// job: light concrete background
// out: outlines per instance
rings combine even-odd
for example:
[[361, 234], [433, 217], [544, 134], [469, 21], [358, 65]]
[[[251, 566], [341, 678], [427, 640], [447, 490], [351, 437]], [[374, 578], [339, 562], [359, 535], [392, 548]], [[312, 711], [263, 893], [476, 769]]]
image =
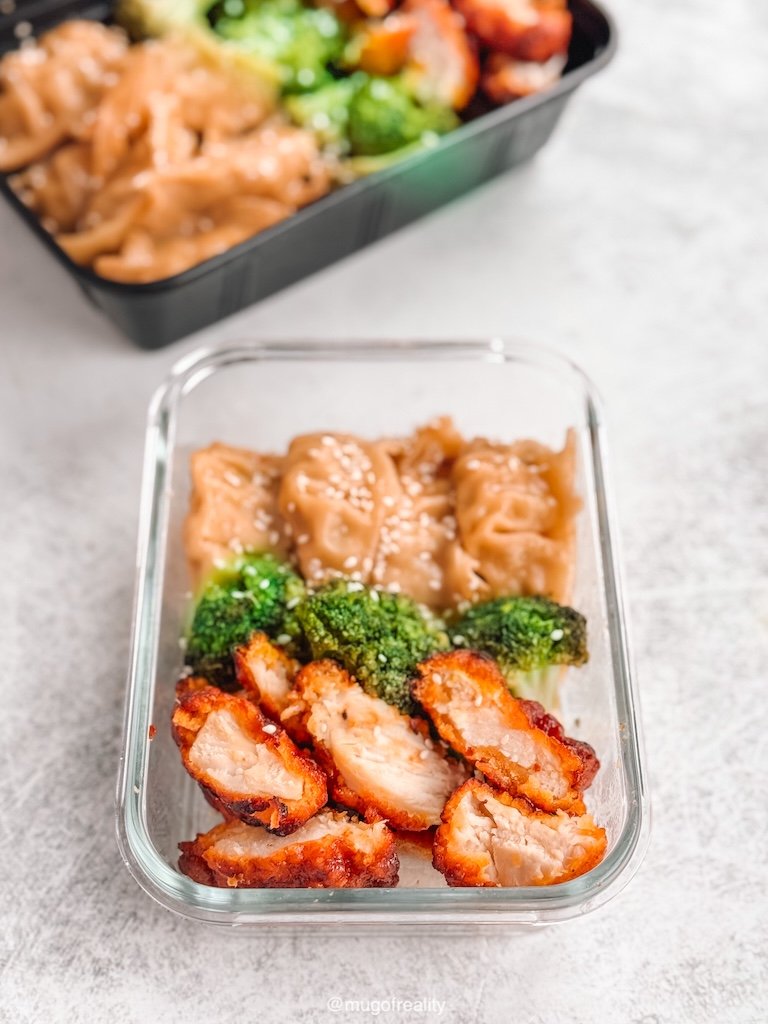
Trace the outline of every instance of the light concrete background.
[[[2, 467], [0, 510], [2, 861], [0, 1019], [15, 1024], [193, 1022], [293, 1024], [366, 1019], [366, 1015], [328, 1012], [328, 999], [433, 998], [446, 1004], [438, 1019], [464, 1024], [679, 1024], [762, 1024], [768, 1017], [767, 721], [768, 607], [768, 241], [768, 8], [747, 0], [612, 0], [623, 31], [617, 62], [577, 96], [552, 142], [537, 160], [399, 235], [195, 338], [153, 355], [136, 352], [84, 303], [67, 278], [6, 208], [0, 209], [0, 292]], [[113, 797], [129, 630], [143, 423], [149, 394], [177, 356], [194, 346], [240, 336], [483, 335], [502, 331], [554, 344], [588, 369], [606, 398], [654, 805], [654, 830], [647, 860], [628, 890], [594, 916], [525, 936], [423, 934], [417, 937], [229, 936], [177, 920], [145, 897], [121, 865], [113, 837]]]

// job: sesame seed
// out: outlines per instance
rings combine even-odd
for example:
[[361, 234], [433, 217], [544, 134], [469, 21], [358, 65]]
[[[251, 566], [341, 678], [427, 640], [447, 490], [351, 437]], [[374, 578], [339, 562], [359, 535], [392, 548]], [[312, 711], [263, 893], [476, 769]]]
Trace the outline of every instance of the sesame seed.
[[556, 642], [562, 639], [564, 635], [564, 631], [559, 628], [552, 630], [550, 635], [552, 640]]
[[427, 760], [430, 756], [430, 751], [426, 749], [420, 751], [419, 756], [420, 760]]
[[439, 685], [443, 683], [443, 678], [441, 674], [437, 673], [433, 673], [432, 678], [433, 682]]
[[276, 643], [279, 645], [284, 646], [291, 642], [291, 636], [284, 633], [279, 635], [276, 639]]
[[259, 584], [259, 589], [264, 590], [268, 589], [270, 586], [270, 579], [262, 579]]
[[344, 561], [342, 566], [346, 569], [351, 569], [355, 567], [358, 563], [358, 557], [353, 555], [349, 555]]
[[271, 723], [267, 723], [263, 728], [263, 732], [269, 734], [275, 734], [277, 730], [277, 726]]

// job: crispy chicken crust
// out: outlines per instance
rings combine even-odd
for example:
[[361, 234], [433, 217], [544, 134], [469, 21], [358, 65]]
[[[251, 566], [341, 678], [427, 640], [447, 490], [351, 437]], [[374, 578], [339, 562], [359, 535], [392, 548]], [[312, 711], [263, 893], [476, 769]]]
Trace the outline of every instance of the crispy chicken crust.
[[278, 837], [238, 821], [221, 824], [190, 842], [180, 842], [179, 868], [195, 881], [217, 887], [314, 888], [345, 888], [388, 887], [397, 885], [399, 864], [395, 848], [395, 838], [383, 822], [368, 824], [357, 821], [340, 812], [325, 809], [289, 837]]
[[332, 660], [312, 662], [300, 671], [296, 680], [296, 703], [283, 716], [300, 715], [312, 739], [317, 760], [328, 774], [333, 800], [356, 811], [369, 820], [385, 819], [395, 828], [418, 832], [436, 825], [448, 796], [466, 777], [467, 772], [459, 762], [445, 756], [445, 751], [430, 739], [426, 723], [410, 719], [383, 700], [367, 695], [353, 678]]
[[599, 863], [606, 851], [606, 832], [586, 813], [576, 816], [560, 811], [550, 813], [536, 809], [526, 800], [495, 789], [486, 783], [474, 778], [463, 784], [447, 803], [435, 839], [433, 858], [434, 867], [444, 875], [450, 886], [510, 887], [551, 885], [569, 880], [587, 872]]
[[479, 78], [479, 64], [473, 42], [465, 32], [462, 18], [446, 0], [406, 0], [399, 12], [415, 23], [416, 29], [410, 41], [409, 73], [421, 101], [432, 101], [451, 106], [454, 110], [462, 110], [470, 101], [476, 90]]
[[462, 650], [434, 655], [418, 666], [419, 678], [413, 683], [413, 694], [429, 714], [443, 740], [501, 788], [525, 797], [538, 806], [549, 811], [561, 809], [577, 813], [583, 811], [580, 783], [584, 772], [584, 764], [578, 752], [531, 722], [523, 703], [510, 694], [503, 676], [492, 659], [472, 651]]
[[482, 43], [519, 60], [535, 62], [545, 62], [555, 55], [567, 53], [572, 31], [572, 16], [567, 8], [565, 0], [454, 0], [455, 7], [463, 16], [470, 32], [474, 33]]
[[237, 648], [234, 653], [236, 678], [248, 696], [252, 697], [268, 717], [279, 721], [280, 715], [287, 705], [295, 676], [300, 666], [298, 662], [291, 658], [280, 648], [271, 643], [264, 632], [256, 632], [251, 637], [247, 644]]
[[578, 789], [584, 791], [591, 785], [600, 767], [600, 762], [593, 747], [589, 743], [567, 736], [561, 723], [538, 702], [533, 700], [521, 699], [520, 703], [531, 725], [556, 738], [575, 753], [581, 760], [582, 764], [575, 783]]
[[301, 826], [327, 802], [327, 784], [323, 772], [309, 756], [298, 750], [282, 727], [268, 720], [251, 700], [209, 687], [186, 694], [177, 704], [172, 715], [172, 730], [186, 769], [208, 795], [214, 797], [213, 804], [250, 825], [260, 824], [279, 835], [289, 835]]
[[518, 60], [504, 53], [491, 53], [484, 64], [481, 80], [482, 90], [492, 102], [500, 105], [541, 91], [554, 85], [560, 78], [566, 64], [566, 55], [557, 54], [543, 62]]
[[418, 26], [415, 18], [401, 12], [394, 12], [382, 21], [369, 21], [363, 23], [355, 39], [357, 50], [357, 66], [371, 75], [391, 76], [400, 72], [408, 60], [410, 44]]

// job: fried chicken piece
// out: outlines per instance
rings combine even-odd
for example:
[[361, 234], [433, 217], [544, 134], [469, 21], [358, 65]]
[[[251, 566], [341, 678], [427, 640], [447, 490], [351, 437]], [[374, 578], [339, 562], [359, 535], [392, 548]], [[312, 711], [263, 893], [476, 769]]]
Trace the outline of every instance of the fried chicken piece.
[[196, 675], [187, 675], [179, 678], [176, 684], [175, 689], [176, 698], [177, 702], [182, 701], [186, 696], [204, 689], [210, 688], [211, 684], [209, 680], [202, 676]]
[[262, 632], [255, 632], [247, 644], [236, 649], [234, 655], [236, 678], [247, 694], [255, 700], [267, 716], [278, 721], [282, 712], [288, 704], [288, 696], [292, 688], [295, 676], [300, 667], [299, 662], [291, 658], [280, 648], [271, 643], [266, 634]]
[[579, 783], [584, 771], [584, 764], [578, 753], [564, 744], [561, 740], [532, 724], [521, 701], [512, 696], [500, 671], [492, 659], [472, 651], [461, 650], [430, 657], [418, 666], [419, 678], [413, 683], [413, 694], [429, 714], [443, 740], [501, 788], [525, 797], [544, 810], [562, 809], [578, 813], [583, 809]]
[[466, 770], [460, 763], [445, 756], [445, 751], [430, 739], [425, 722], [417, 723], [381, 699], [367, 695], [354, 679], [332, 660], [312, 662], [300, 671], [296, 680], [296, 705], [284, 713], [284, 720], [298, 714], [303, 717], [306, 728], [312, 738], [317, 759], [330, 778], [332, 799], [359, 812], [368, 820], [386, 819], [394, 828], [418, 831], [437, 824], [447, 797], [466, 777]]
[[591, 785], [600, 767], [600, 762], [593, 747], [589, 743], [567, 736], [561, 723], [542, 706], [538, 701], [522, 699], [519, 702], [532, 725], [560, 741], [581, 759], [582, 765], [576, 781], [577, 788], [584, 791]]
[[543, 62], [518, 60], [503, 53], [496, 52], [490, 55], [484, 65], [481, 80], [482, 90], [493, 103], [500, 105], [541, 91], [552, 86], [559, 80], [566, 65], [566, 55], [557, 54]]
[[353, 41], [356, 66], [372, 75], [387, 76], [397, 74], [405, 65], [408, 59], [411, 40], [418, 26], [415, 19], [396, 11], [382, 21], [364, 21]]
[[247, 824], [260, 824], [279, 835], [289, 835], [302, 825], [326, 803], [327, 785], [323, 772], [308, 755], [300, 751], [282, 728], [265, 717], [254, 703], [246, 698], [225, 693], [213, 687], [186, 693], [175, 707], [172, 719], [173, 736], [180, 750], [185, 768], [203, 789], [215, 797], [216, 803]]
[[606, 833], [587, 813], [573, 816], [561, 811], [549, 813], [533, 808], [528, 801], [497, 790], [485, 783], [473, 778], [460, 787], [447, 803], [435, 838], [433, 864], [445, 877], [450, 886], [508, 887], [551, 885], [569, 880], [587, 872], [599, 863], [606, 851]]
[[345, 888], [388, 887], [397, 885], [399, 865], [393, 835], [382, 821], [368, 825], [340, 812], [323, 810], [288, 838], [271, 835], [263, 830], [235, 821], [221, 824], [190, 842], [180, 842], [179, 868], [197, 882], [217, 887], [312, 888]]
[[519, 60], [545, 62], [555, 55], [567, 53], [572, 31], [572, 17], [567, 8], [565, 0], [455, 0], [455, 6], [465, 19], [468, 30], [478, 37], [482, 43]]
[[416, 23], [416, 29], [410, 40], [410, 56], [406, 74], [415, 87], [416, 94], [422, 102], [433, 102], [460, 110], [467, 106], [475, 92], [479, 78], [479, 62], [472, 42], [466, 32], [461, 18], [446, 0], [406, 0], [399, 13]]
[[382, 18], [390, 12], [396, 5], [397, 0], [354, 0], [356, 6], [362, 14], [369, 18]]

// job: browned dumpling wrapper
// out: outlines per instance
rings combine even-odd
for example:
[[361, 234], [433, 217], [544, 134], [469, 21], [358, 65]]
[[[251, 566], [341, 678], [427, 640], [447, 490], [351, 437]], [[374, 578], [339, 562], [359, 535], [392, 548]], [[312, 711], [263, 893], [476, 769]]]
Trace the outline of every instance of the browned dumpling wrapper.
[[95, 107], [108, 89], [114, 85], [127, 57], [128, 49], [126, 36], [120, 30], [103, 26], [97, 22], [76, 20], [63, 23], [41, 37], [38, 42], [6, 55], [0, 62], [0, 171], [8, 171], [25, 166], [46, 156], [62, 142], [81, 137], [93, 128]]
[[283, 524], [278, 511], [277, 498], [283, 459], [216, 443], [193, 453], [190, 464], [192, 485], [189, 510], [184, 527], [185, 546], [193, 580], [198, 583], [213, 568], [245, 550], [268, 550], [284, 556], [288, 548]]
[[453, 461], [463, 448], [464, 441], [449, 417], [441, 417], [416, 430], [412, 436], [393, 444], [392, 450], [399, 483], [396, 498], [385, 499], [387, 509], [383, 519], [373, 572], [373, 582], [385, 588], [405, 592], [417, 602], [434, 607], [450, 606], [474, 590], [473, 584], [475, 563], [462, 549], [458, 537], [451, 473]]
[[533, 441], [521, 441], [506, 445], [480, 440], [471, 442], [456, 461], [453, 471], [456, 499], [456, 515], [462, 547], [475, 562], [477, 574], [481, 581], [471, 599], [520, 594], [545, 595], [565, 604], [570, 594], [574, 561], [575, 525], [574, 517], [579, 505], [573, 486], [575, 467], [575, 436], [570, 430], [565, 447], [559, 453]]
[[397, 473], [385, 442], [366, 442], [350, 435], [325, 433], [305, 435], [294, 439], [289, 448], [279, 495], [280, 510], [290, 528], [300, 570], [307, 580], [316, 583], [335, 575], [344, 575], [367, 583], [371, 576], [386, 509], [395, 503], [398, 493]]
[[260, 824], [279, 835], [290, 835], [323, 806], [328, 798], [325, 774], [310, 757], [298, 749], [283, 729], [266, 718], [255, 704], [246, 698], [225, 693], [212, 686], [182, 695], [174, 710], [172, 718], [173, 736], [180, 750], [185, 768], [218, 805], [247, 824]]
[[221, 824], [190, 842], [179, 843], [182, 853], [178, 865], [184, 873], [200, 883], [219, 887], [310, 888], [346, 888], [387, 887], [397, 885], [399, 867], [394, 837], [383, 822], [366, 824], [339, 812], [324, 809], [289, 837], [279, 837], [237, 821]]
[[442, 416], [416, 431], [409, 437], [368, 442], [343, 434], [313, 434], [295, 438], [283, 460], [217, 444], [194, 455], [192, 505], [186, 528], [187, 549], [195, 581], [215, 562], [241, 550], [269, 550], [292, 560], [313, 586], [338, 576], [407, 594], [420, 603], [439, 610], [496, 596], [515, 594], [543, 594], [565, 603], [569, 598], [574, 560], [575, 516], [580, 504], [574, 492], [575, 436], [570, 432], [564, 449], [558, 452], [530, 440], [504, 445], [483, 440], [464, 441], [449, 418]]

